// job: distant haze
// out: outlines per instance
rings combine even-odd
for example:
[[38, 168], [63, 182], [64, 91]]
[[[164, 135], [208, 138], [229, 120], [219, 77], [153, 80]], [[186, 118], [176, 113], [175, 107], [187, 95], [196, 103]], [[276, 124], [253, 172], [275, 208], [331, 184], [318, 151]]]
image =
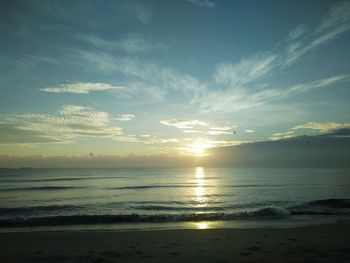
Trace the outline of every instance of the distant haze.
[[341, 137], [330, 134], [319, 136], [304, 136], [293, 138], [274, 141], [267, 141], [243, 144], [236, 146], [231, 146], [209, 149], [206, 156], [197, 157], [180, 155], [131, 155], [122, 157], [120, 156], [96, 156], [91, 153], [85, 156], [27, 156], [25, 157], [0, 155], [0, 167], [16, 168], [23, 167], [50, 168], [91, 168], [89, 167], [102, 168], [135, 167], [177, 167], [200, 166], [210, 166], [219, 167], [223, 166], [234, 167], [350, 167], [350, 137]]

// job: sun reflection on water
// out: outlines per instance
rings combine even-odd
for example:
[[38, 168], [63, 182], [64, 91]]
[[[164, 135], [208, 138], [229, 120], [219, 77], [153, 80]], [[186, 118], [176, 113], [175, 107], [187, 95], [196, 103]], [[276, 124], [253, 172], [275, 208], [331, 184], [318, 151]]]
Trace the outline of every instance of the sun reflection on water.
[[208, 223], [200, 222], [196, 223], [195, 224], [198, 230], [199, 229], [207, 229], [209, 225]]
[[[195, 180], [194, 196], [194, 200], [195, 200], [197, 204], [196, 205], [197, 208], [202, 208], [207, 207], [207, 199], [208, 199], [205, 186], [207, 182], [206, 181], [204, 168], [202, 167], [196, 167], [195, 170], [194, 180]], [[200, 229], [202, 230], [210, 228], [211, 224], [211, 223], [203, 221], [201, 222], [193, 222], [190, 224], [196, 228], [196, 229]], [[200, 211], [203, 209], [199, 209], [198, 213], [205, 213], [206, 211], [207, 210]]]
[[195, 176], [197, 179], [204, 178], [204, 171], [203, 167], [196, 167]]
[[204, 204], [206, 200], [205, 195], [205, 187], [204, 189], [205, 176], [204, 169], [201, 167], [196, 167], [195, 176], [196, 187], [195, 188], [195, 200], [202, 205]]

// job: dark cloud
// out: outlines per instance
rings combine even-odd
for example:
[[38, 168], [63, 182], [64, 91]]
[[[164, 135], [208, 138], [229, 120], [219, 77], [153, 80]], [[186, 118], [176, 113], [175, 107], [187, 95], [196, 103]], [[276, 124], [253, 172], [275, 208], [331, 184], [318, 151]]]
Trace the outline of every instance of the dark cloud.
[[339, 129], [332, 131], [332, 133], [325, 135], [328, 136], [332, 135], [335, 136], [350, 136], [350, 128], [343, 128]]
[[211, 150], [211, 158], [206, 159], [206, 165], [223, 166], [234, 166], [277, 167], [350, 167], [350, 137], [343, 136], [349, 134], [350, 129], [341, 129], [326, 135], [310, 136], [302, 136], [274, 141], [267, 141], [243, 144], [238, 146], [217, 148]]

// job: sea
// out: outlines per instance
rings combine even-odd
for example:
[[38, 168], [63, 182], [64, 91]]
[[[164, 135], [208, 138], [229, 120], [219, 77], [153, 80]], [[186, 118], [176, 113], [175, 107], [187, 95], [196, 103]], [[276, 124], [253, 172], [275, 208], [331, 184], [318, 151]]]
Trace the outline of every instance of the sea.
[[327, 223], [350, 222], [350, 170], [327, 168], [318, 169], [310, 168], [305, 169], [279, 168], [223, 168], [191, 167], [189, 168], [136, 168], [114, 169], [0, 169], [0, 232], [62, 230], [113, 230], [117, 231], [132, 230], [233, 228], [272, 227], [291, 227]]

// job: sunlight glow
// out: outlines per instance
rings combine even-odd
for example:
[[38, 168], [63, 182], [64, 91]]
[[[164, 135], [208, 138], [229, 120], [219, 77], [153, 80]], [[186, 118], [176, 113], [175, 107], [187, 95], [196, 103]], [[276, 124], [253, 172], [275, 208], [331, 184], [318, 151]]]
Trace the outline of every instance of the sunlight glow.
[[195, 223], [197, 228], [200, 229], [207, 229], [208, 227], [208, 223], [200, 222], [199, 223]]
[[192, 144], [188, 146], [187, 151], [193, 155], [200, 157], [200, 156], [204, 156], [209, 155], [204, 151], [207, 149], [213, 147], [211, 144], [204, 142], [199, 142]]

